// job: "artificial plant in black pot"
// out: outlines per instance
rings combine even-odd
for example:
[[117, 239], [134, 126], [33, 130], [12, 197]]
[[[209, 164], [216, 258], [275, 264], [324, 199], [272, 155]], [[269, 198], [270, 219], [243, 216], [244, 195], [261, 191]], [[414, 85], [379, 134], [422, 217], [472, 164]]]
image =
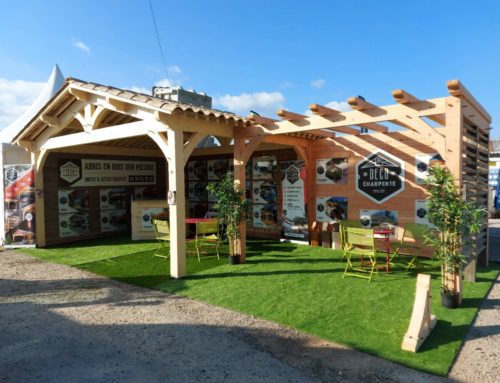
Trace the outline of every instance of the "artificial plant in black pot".
[[427, 199], [429, 220], [436, 230], [430, 230], [426, 235], [426, 242], [434, 247], [436, 258], [441, 262], [441, 304], [446, 307], [458, 307], [461, 301], [461, 275], [464, 266], [467, 262], [467, 258], [462, 252], [468, 238], [480, 231], [484, 209], [480, 208], [474, 203], [465, 201], [455, 180], [450, 170], [442, 164], [435, 164], [429, 168], [429, 176], [426, 181], [426, 185], [429, 195]]
[[217, 201], [214, 206], [217, 212], [217, 216], [221, 225], [225, 226], [225, 232], [227, 236], [229, 245], [229, 261], [232, 265], [240, 262], [239, 245], [239, 241], [241, 237], [240, 226], [241, 222], [246, 219], [248, 208], [248, 203], [244, 196], [244, 191], [238, 186], [234, 184], [234, 178], [232, 173], [228, 172], [219, 183], [212, 183], [207, 186], [207, 190], [214, 195]]

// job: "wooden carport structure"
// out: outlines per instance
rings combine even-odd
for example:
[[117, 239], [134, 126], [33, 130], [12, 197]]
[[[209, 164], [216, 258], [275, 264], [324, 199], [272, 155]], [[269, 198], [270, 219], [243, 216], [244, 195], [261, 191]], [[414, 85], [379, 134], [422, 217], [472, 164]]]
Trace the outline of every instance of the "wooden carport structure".
[[[489, 130], [491, 117], [458, 80], [448, 82], [449, 97], [422, 100], [403, 90], [393, 91], [394, 105], [378, 106], [360, 97], [354, 97], [347, 100], [353, 111], [342, 112], [317, 104], [310, 105], [311, 116], [283, 110], [278, 111], [279, 120], [253, 115], [245, 118], [229, 113], [177, 103], [138, 93], [69, 78], [65, 85], [25, 128], [12, 141], [30, 151], [35, 165], [36, 199], [37, 217], [44, 217], [44, 190], [43, 167], [48, 154], [53, 151], [70, 153], [136, 155], [165, 158], [168, 164], [168, 190], [176, 195], [175, 208], [170, 207], [171, 245], [171, 274], [175, 279], [185, 276], [185, 203], [184, 166], [200, 141], [208, 135], [216, 136], [222, 145], [233, 152], [235, 184], [245, 186], [245, 165], [255, 150], [263, 145], [274, 144], [292, 147], [305, 162], [308, 173], [313, 173], [314, 161], [325, 148], [359, 157], [366, 156], [366, 147], [402, 148], [421, 145], [440, 154], [469, 198], [485, 205], [487, 201], [487, 178]], [[487, 263], [487, 222], [483, 231], [477, 235], [469, 253], [481, 257]], [[310, 180], [307, 187], [309, 192], [308, 210], [310, 223], [314, 215], [314, 197], [318, 191]], [[45, 246], [45, 223], [43, 218], [36, 220], [38, 246]], [[243, 222], [239, 253], [243, 262], [245, 258], [246, 224]], [[389, 131], [392, 124], [403, 130]], [[368, 129], [369, 133], [365, 134], [360, 128]]]

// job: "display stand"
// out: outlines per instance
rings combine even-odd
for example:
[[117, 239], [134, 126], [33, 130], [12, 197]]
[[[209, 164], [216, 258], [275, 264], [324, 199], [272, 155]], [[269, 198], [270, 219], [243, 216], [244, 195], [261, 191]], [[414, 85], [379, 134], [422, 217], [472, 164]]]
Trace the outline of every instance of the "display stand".
[[414, 305], [410, 323], [408, 330], [404, 337], [402, 345], [402, 349], [406, 351], [416, 352], [418, 350], [435, 326], [437, 321], [435, 316], [431, 314], [431, 298], [430, 283], [431, 279], [430, 275], [422, 274], [417, 275], [416, 293]]
[[132, 240], [142, 240], [155, 239], [155, 234], [151, 219], [151, 216], [168, 210], [167, 200], [136, 200], [131, 202], [131, 232]]

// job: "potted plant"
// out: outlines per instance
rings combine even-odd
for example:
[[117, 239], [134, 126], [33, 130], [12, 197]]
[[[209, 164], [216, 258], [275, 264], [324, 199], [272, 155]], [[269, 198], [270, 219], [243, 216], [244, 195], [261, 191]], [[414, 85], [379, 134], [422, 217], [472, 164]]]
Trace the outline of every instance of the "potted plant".
[[429, 195], [427, 199], [429, 220], [436, 230], [430, 230], [426, 235], [426, 242], [435, 248], [435, 255], [441, 264], [441, 304], [446, 307], [458, 307], [461, 301], [461, 291], [460, 287], [462, 270], [467, 261], [467, 257], [461, 252], [469, 237], [480, 231], [482, 217], [485, 209], [478, 208], [476, 204], [464, 200], [450, 170], [441, 164], [436, 164], [429, 168], [429, 176], [426, 181], [426, 185]]
[[227, 236], [229, 244], [229, 263], [234, 264], [239, 263], [240, 255], [238, 252], [238, 243], [241, 236], [240, 229], [240, 223], [245, 219], [248, 208], [248, 203], [244, 196], [244, 191], [238, 186], [234, 185], [233, 173], [227, 172], [220, 183], [212, 183], [207, 186], [207, 190], [214, 195], [217, 201], [214, 206], [217, 212], [217, 216], [221, 225], [225, 226], [225, 232]]

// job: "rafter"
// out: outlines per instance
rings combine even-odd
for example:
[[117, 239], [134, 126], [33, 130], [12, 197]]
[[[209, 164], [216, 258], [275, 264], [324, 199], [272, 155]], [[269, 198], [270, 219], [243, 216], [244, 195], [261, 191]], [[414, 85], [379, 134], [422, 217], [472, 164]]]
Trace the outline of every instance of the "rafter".
[[490, 123], [492, 119], [489, 114], [484, 108], [472, 95], [459, 80], [451, 80], [447, 82], [449, 94], [455, 97], [464, 98], [471, 104], [472, 104], [475, 109]]
[[296, 121], [305, 119], [307, 117], [304, 115], [288, 111], [284, 109], [280, 109], [275, 113], [284, 120], [291, 121]]
[[312, 111], [311, 112], [319, 116], [326, 117], [336, 117], [340, 116], [340, 111], [331, 108], [318, 104], [310, 104], [308, 108]]
[[392, 91], [392, 94], [395, 101], [401, 104], [405, 104], [417, 102], [421, 101], [416, 97], [405, 91], [401, 89], [397, 89]]
[[250, 114], [246, 117], [253, 123], [259, 125], [267, 126], [271, 126], [277, 123], [278, 121], [273, 119], [261, 116], [259, 116], [255, 114]]
[[363, 123], [365, 124], [360, 124], [358, 125], [367, 129], [375, 131], [381, 133], [386, 133], [388, 132], [388, 128], [380, 124], [374, 123]]
[[110, 104], [112, 106], [118, 111], [125, 112], [130, 108], [130, 105], [127, 103], [118, 99], [108, 96], [106, 98], [106, 102]]
[[352, 109], [361, 111], [368, 110], [378, 109], [378, 106], [375, 105], [368, 102], [361, 97], [359, 96], [355, 96], [357, 97], [350, 97], [347, 101], [349, 105], [350, 105]]

